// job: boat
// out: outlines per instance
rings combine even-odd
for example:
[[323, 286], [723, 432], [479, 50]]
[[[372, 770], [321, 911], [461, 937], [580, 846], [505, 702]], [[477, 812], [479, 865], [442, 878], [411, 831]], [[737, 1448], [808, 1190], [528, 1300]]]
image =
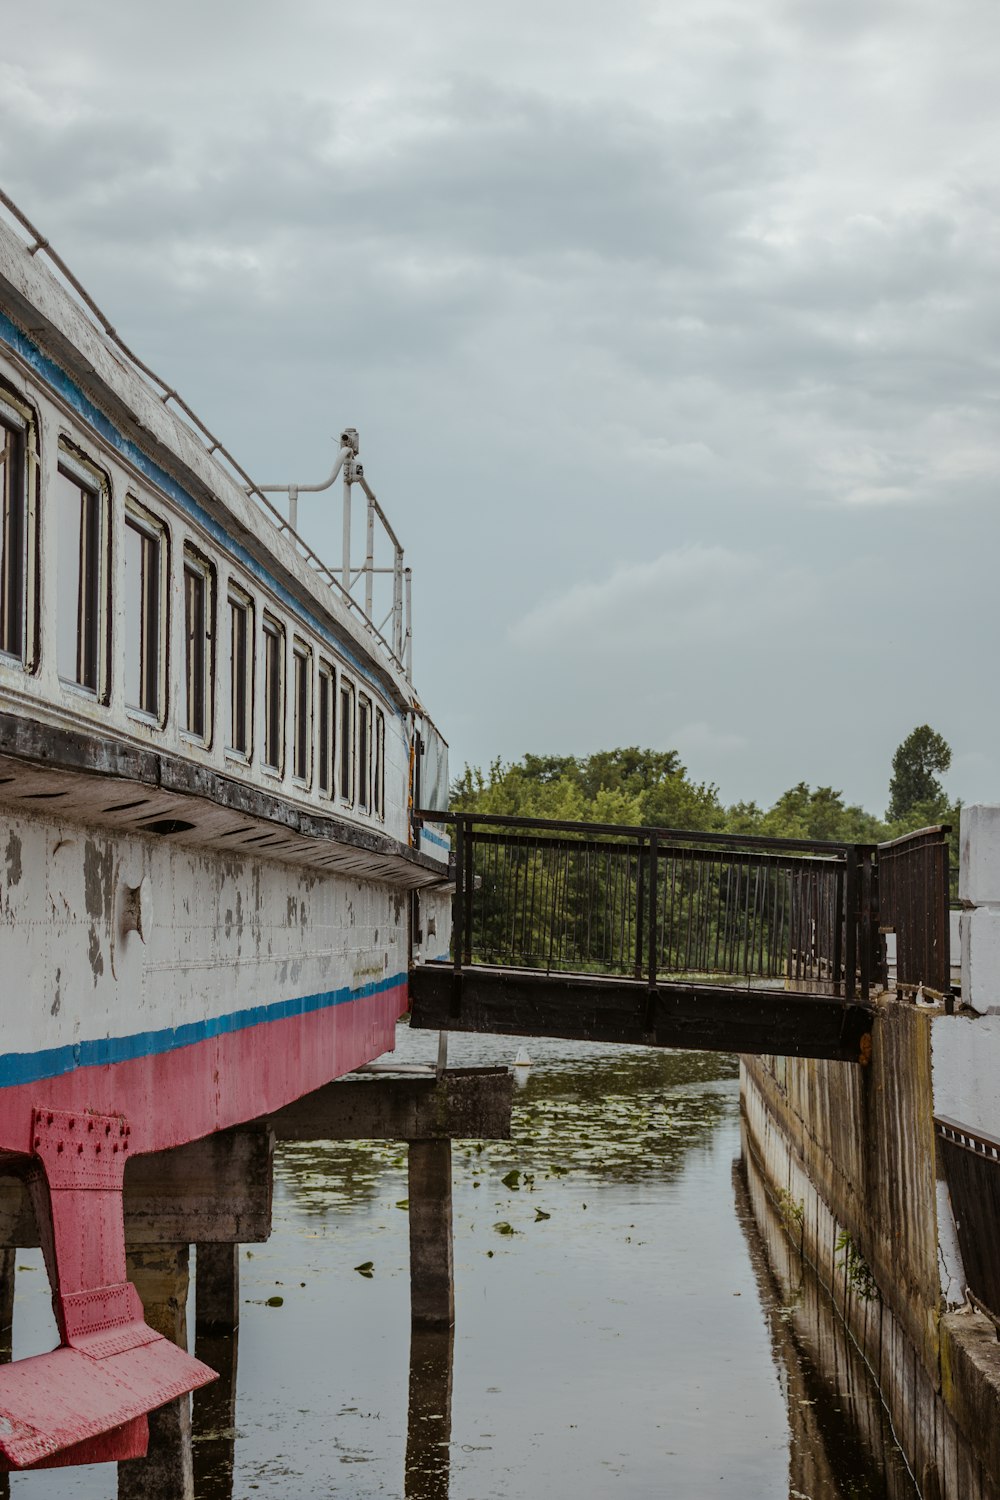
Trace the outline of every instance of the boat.
[[[126, 1273], [122, 1194], [124, 1163], [266, 1115], [392, 1049], [397, 1019], [406, 1011], [411, 929], [423, 933], [413, 903], [445, 889], [450, 846], [443, 826], [413, 827], [412, 807], [447, 805], [447, 746], [413, 688], [409, 577], [401, 545], [364, 473], [357, 431], [344, 427], [330, 481], [342, 480], [344, 556], [329, 567], [297, 531], [298, 486], [287, 485], [288, 513], [251, 479], [181, 398], [134, 355], [59, 256], [10, 199], [0, 192], [0, 894], [0, 972], [5, 977], [0, 1066], [0, 1167], [27, 1179], [39, 1221], [60, 1336], [57, 1350], [0, 1367], [0, 1460], [10, 1468], [121, 1459], [145, 1452], [148, 1411], [212, 1378], [212, 1372], [150, 1329]], [[364, 511], [364, 561], [351, 557], [351, 516]], [[390, 591], [385, 619], [375, 622], [381, 588]]]

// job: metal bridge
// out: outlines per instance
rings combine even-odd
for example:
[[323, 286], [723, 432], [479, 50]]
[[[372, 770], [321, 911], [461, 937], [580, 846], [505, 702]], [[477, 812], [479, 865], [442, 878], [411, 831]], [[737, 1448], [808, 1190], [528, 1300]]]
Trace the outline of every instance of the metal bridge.
[[410, 973], [411, 1025], [424, 1028], [865, 1061], [877, 994], [888, 986], [885, 935], [896, 933], [896, 990], [937, 996], [950, 993], [948, 829], [936, 826], [883, 845], [833, 843], [420, 810], [416, 820], [454, 825], [451, 958], [416, 966]]

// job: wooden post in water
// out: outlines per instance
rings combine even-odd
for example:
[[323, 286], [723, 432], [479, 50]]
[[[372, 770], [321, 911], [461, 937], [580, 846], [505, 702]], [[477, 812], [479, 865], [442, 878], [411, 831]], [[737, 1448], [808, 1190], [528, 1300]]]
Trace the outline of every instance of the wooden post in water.
[[219, 1500], [232, 1496], [234, 1466], [239, 1308], [239, 1246], [235, 1244], [199, 1243], [196, 1250], [195, 1355], [219, 1373], [219, 1381], [199, 1389], [193, 1401], [193, 1467], [196, 1496], [211, 1495]]
[[411, 1318], [415, 1329], [448, 1329], [454, 1324], [454, 1285], [452, 1211], [452, 1167], [450, 1138], [409, 1140], [408, 1155]]
[[[156, 1495], [175, 1500], [194, 1500], [191, 1440], [191, 1399], [186, 1395], [154, 1411], [149, 1416], [149, 1445], [147, 1457], [118, 1464], [118, 1500], [147, 1500]], [[187, 1345], [186, 1307], [189, 1283], [189, 1245], [171, 1244], [130, 1249], [127, 1259], [129, 1278], [139, 1291], [148, 1325], [184, 1349]]]

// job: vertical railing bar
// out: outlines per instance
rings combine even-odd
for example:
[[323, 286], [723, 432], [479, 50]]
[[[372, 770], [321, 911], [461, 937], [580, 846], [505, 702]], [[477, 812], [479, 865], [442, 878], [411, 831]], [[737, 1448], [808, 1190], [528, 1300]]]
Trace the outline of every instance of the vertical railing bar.
[[656, 940], [657, 924], [656, 920], [657, 908], [659, 844], [658, 835], [655, 831], [650, 835], [649, 844], [649, 941], [648, 987], [651, 992], [655, 991], [657, 983], [657, 944]]
[[713, 904], [710, 900], [708, 904], [709, 911], [714, 903], [715, 908], [714, 935], [714, 952], [709, 956], [712, 942], [711, 919], [706, 919], [706, 933], [708, 944], [704, 951], [704, 968], [718, 969], [719, 960], [719, 947], [721, 938], [723, 963], [726, 959], [726, 947], [729, 935], [727, 901], [723, 891], [725, 886], [722, 855], [719, 855], [712, 865], [714, 871], [717, 865], [717, 898]]
[[866, 1001], [870, 994], [872, 950], [872, 920], [871, 855], [867, 850], [862, 853], [861, 870], [861, 930], [860, 934], [861, 950], [861, 998]]
[[[738, 861], [727, 860], [720, 854], [718, 861], [719, 900], [716, 907], [722, 931], [722, 961], [725, 968], [731, 970], [734, 954], [735, 924], [738, 920], [739, 890], [739, 878]], [[712, 966], [718, 968], [718, 949]]]
[[670, 915], [667, 917], [667, 897], [664, 891], [663, 904], [664, 949], [664, 968], [671, 973], [675, 967], [676, 941], [676, 922], [675, 913], [678, 894], [678, 850], [672, 849], [670, 853]]
[[465, 819], [459, 815], [456, 819], [456, 844], [455, 848], [456, 886], [453, 898], [452, 932], [453, 954], [453, 970], [457, 979], [461, 974], [464, 951], [464, 917], [465, 909], [464, 888], [465, 870], [464, 855]]
[[758, 976], [757, 949], [758, 931], [762, 926], [761, 902], [763, 893], [761, 880], [764, 868], [759, 861], [755, 861], [753, 868], [752, 904], [748, 896], [748, 918], [744, 956], [744, 970], [748, 978]]
[[854, 999], [857, 991], [857, 944], [858, 902], [858, 851], [856, 846], [847, 851], [845, 871], [845, 982], [844, 994], [846, 999]]
[[644, 963], [644, 920], [645, 880], [643, 856], [644, 842], [640, 836], [637, 844], [636, 883], [636, 917], [635, 958], [634, 971], [636, 980], [641, 979]]
[[673, 850], [668, 848], [662, 859], [662, 892], [658, 904], [657, 950], [659, 969], [669, 972], [667, 932], [667, 893], [671, 886], [667, 883], [672, 880]]
[[473, 931], [473, 907], [475, 876], [474, 855], [474, 829], [471, 820], [466, 831], [465, 847], [466, 873], [464, 889], [466, 908], [464, 926], [464, 939], [465, 943], [464, 958], [465, 963], [471, 963]]

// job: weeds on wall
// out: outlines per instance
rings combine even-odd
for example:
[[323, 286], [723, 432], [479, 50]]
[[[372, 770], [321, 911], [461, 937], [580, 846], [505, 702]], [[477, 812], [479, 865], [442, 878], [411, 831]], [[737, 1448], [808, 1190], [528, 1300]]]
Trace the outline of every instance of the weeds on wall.
[[861, 1301], [880, 1300], [880, 1293], [872, 1271], [858, 1249], [849, 1231], [841, 1230], [835, 1245], [835, 1253], [842, 1255], [839, 1264], [844, 1270], [847, 1281]]
[[800, 1246], [802, 1241], [804, 1218], [804, 1200], [796, 1200], [786, 1187], [779, 1191], [777, 1198], [777, 1204], [779, 1213], [786, 1231], [792, 1239], [798, 1239]]

